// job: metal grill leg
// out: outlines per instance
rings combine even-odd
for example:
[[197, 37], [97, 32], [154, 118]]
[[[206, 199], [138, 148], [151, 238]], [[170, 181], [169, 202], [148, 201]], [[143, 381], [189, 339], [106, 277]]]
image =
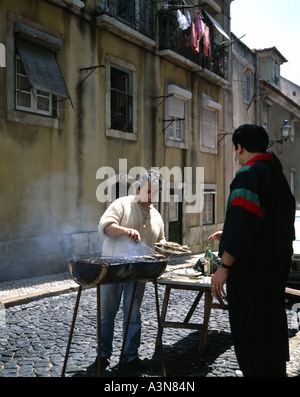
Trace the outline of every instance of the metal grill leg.
[[157, 285], [157, 279], [154, 279], [153, 284], [154, 282], [155, 292], [156, 304], [157, 318], [158, 328], [157, 341], [156, 341], [159, 345], [160, 351], [161, 371], [162, 378], [166, 376], [164, 361], [163, 349], [162, 342], [162, 328], [159, 310], [158, 288]]
[[65, 357], [63, 367], [61, 376], [64, 377], [67, 363], [69, 353], [75, 324], [80, 299], [82, 290], [82, 286], [79, 286], [74, 312], [68, 341]]
[[100, 284], [98, 284], [97, 287], [97, 336], [98, 354], [97, 358], [98, 368], [98, 377], [101, 377], [102, 375], [101, 355], [101, 313], [100, 288]]

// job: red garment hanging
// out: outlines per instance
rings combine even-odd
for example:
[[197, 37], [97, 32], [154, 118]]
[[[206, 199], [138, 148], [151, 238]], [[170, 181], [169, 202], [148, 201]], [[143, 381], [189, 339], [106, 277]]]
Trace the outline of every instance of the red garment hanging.
[[211, 57], [211, 49], [210, 38], [210, 34], [209, 27], [205, 25], [204, 31], [203, 42], [204, 47], [203, 50], [204, 55], [207, 56]]
[[204, 33], [202, 28], [203, 24], [200, 22], [202, 22], [202, 18], [200, 12], [201, 11], [197, 11], [196, 15], [195, 26], [196, 36], [198, 40], [201, 40], [203, 36]]
[[191, 48], [193, 52], [198, 53], [199, 53], [199, 39], [197, 39], [197, 36], [194, 22], [192, 22], [191, 25]]

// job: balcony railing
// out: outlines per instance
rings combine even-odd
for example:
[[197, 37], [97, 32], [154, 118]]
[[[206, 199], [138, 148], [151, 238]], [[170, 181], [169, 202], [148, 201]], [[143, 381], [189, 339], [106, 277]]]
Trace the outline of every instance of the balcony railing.
[[155, 15], [156, 9], [155, 5], [153, 1], [145, 0], [103, 0], [98, 2], [97, 9], [97, 15], [101, 15], [105, 14], [115, 18], [121, 22], [127, 25], [133, 29], [146, 36], [154, 40], [155, 38]]
[[[226, 80], [228, 80], [228, 54], [222, 46], [214, 44], [211, 38], [211, 57], [204, 56], [203, 51], [203, 38], [200, 42], [199, 49], [199, 53], [193, 52], [191, 48], [191, 32], [190, 28], [185, 30], [179, 29], [176, 13], [163, 11], [159, 13], [159, 50], [171, 50], [196, 64], [209, 71]], [[213, 32], [213, 26], [210, 26], [211, 32]]]

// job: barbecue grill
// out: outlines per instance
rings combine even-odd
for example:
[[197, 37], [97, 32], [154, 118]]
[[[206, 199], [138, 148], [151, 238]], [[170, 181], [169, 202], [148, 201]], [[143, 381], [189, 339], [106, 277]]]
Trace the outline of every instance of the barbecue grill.
[[[125, 330], [117, 374], [118, 374], [121, 362], [127, 334], [131, 313], [136, 287], [137, 281], [154, 281], [158, 327], [159, 331], [161, 326], [160, 320], [158, 294], [157, 285], [157, 279], [165, 270], [169, 259], [161, 255], [154, 254], [152, 255], [130, 257], [81, 257], [71, 258], [68, 263], [71, 276], [79, 286], [67, 348], [61, 376], [64, 376], [77, 314], [81, 293], [83, 287], [97, 287], [97, 324], [98, 330], [97, 334], [98, 342], [98, 376], [101, 376], [101, 328], [100, 319], [101, 315], [100, 310], [100, 288], [102, 284], [120, 283], [134, 281], [135, 283], [132, 295], [128, 318]], [[160, 340], [161, 365], [162, 375], [164, 375], [164, 369], [162, 349], [162, 344]]]
[[168, 259], [161, 255], [147, 256], [119, 257], [74, 258], [69, 260], [69, 270], [75, 282], [82, 286], [95, 286], [99, 284], [103, 284], [120, 283], [139, 280], [151, 280], [160, 276], [164, 271], [167, 265]]

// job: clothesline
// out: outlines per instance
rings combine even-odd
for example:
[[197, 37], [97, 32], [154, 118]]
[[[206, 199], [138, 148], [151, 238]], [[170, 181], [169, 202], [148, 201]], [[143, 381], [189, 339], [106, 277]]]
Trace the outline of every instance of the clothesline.
[[200, 3], [202, 4], [192, 5], [179, 5], [181, 4], [175, 5], [170, 5], [168, 4], [163, 6], [166, 8], [168, 8], [168, 10], [186, 9], [191, 8], [195, 8], [207, 6], [210, 5], [207, 3]]

